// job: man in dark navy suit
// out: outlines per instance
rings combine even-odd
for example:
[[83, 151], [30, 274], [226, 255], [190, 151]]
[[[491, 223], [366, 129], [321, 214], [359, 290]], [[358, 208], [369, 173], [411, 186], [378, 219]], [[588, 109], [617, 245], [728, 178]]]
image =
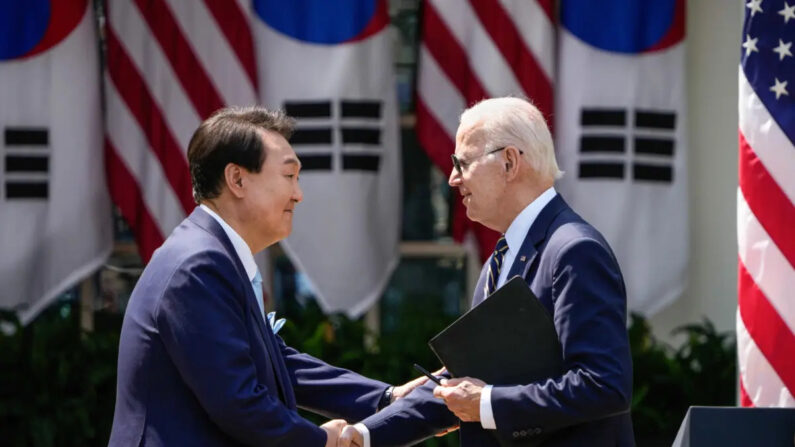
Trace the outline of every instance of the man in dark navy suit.
[[[423, 381], [414, 381], [396, 388], [329, 365], [286, 346], [265, 318], [260, 275], [252, 255], [289, 235], [295, 206], [303, 199], [298, 180], [301, 165], [287, 140], [292, 130], [292, 119], [260, 108], [224, 109], [203, 122], [190, 141], [188, 158], [195, 199], [201, 205], [181, 223], [155, 253], [133, 291], [122, 325], [118, 367], [117, 397], [110, 446], [335, 446], [346, 419], [354, 422], [368, 416]], [[298, 415], [298, 406], [335, 419], [319, 427]]]
[[462, 114], [456, 137], [456, 146], [449, 184], [459, 189], [469, 218], [503, 234], [480, 275], [472, 305], [476, 306], [508, 279], [518, 275], [524, 279], [552, 317], [563, 351], [564, 373], [538, 382], [506, 385], [487, 384], [475, 377], [450, 378], [435, 388], [431, 382], [386, 409], [343, 431], [341, 444], [372, 447], [407, 445], [460, 426], [461, 446], [522, 445], [566, 446], [635, 446], [629, 411], [632, 385], [632, 367], [626, 327], [626, 294], [622, 276], [614, 255], [601, 234], [576, 214], [554, 190], [554, 180], [560, 176], [550, 133], [541, 113], [530, 102], [517, 98], [501, 98], [482, 101]]

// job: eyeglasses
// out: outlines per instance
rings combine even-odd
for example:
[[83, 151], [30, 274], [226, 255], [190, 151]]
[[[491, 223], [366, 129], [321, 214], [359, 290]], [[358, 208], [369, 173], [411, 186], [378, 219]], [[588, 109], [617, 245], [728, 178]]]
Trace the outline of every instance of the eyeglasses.
[[[498, 148], [482, 154], [471, 159], [467, 161], [459, 159], [455, 154], [451, 154], [453, 165], [455, 169], [459, 175], [463, 175], [463, 170], [476, 160], [485, 156], [498, 152], [507, 148], [509, 146], [505, 146]], [[519, 153], [523, 155], [523, 151], [520, 150]]]

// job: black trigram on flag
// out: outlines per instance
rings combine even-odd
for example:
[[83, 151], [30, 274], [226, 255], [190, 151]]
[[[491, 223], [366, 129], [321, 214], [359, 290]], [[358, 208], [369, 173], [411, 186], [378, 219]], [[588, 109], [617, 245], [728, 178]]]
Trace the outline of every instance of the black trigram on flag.
[[48, 181], [49, 175], [49, 136], [47, 128], [13, 127], [6, 127], [3, 132], [4, 154], [4, 198], [8, 200], [31, 199], [47, 199], [49, 195]]
[[[284, 104], [285, 112], [298, 121], [296, 129], [290, 141], [301, 161], [303, 171], [331, 171], [338, 169], [345, 171], [362, 171], [377, 172], [379, 168], [382, 139], [381, 116], [382, 101], [378, 100], [342, 100], [334, 102], [328, 101], [289, 101]], [[332, 150], [341, 147], [341, 151]]]
[[602, 109], [582, 109], [580, 123], [583, 130], [580, 139], [580, 156], [578, 177], [583, 180], [604, 179], [630, 179], [636, 181], [671, 183], [673, 179], [674, 135], [676, 123], [676, 112], [646, 110]]

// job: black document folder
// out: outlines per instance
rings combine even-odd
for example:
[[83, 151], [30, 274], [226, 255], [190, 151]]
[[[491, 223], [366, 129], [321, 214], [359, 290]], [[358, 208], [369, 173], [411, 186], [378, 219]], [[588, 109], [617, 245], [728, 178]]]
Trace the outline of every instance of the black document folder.
[[488, 384], [497, 385], [526, 384], [559, 375], [562, 370], [562, 355], [560, 342], [549, 314], [522, 278], [517, 276], [508, 281], [480, 304], [470, 310], [429, 341], [429, 346], [447, 369], [455, 377], [467, 376], [480, 379]]

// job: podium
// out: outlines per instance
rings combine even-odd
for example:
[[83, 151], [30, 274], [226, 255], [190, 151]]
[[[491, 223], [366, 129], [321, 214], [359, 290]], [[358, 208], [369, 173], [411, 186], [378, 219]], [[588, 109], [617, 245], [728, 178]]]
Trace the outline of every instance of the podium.
[[751, 408], [729, 407], [706, 407], [692, 406], [688, 410], [676, 436], [672, 447], [707, 447], [716, 446], [727, 447], [766, 446], [795, 447], [795, 408]]

